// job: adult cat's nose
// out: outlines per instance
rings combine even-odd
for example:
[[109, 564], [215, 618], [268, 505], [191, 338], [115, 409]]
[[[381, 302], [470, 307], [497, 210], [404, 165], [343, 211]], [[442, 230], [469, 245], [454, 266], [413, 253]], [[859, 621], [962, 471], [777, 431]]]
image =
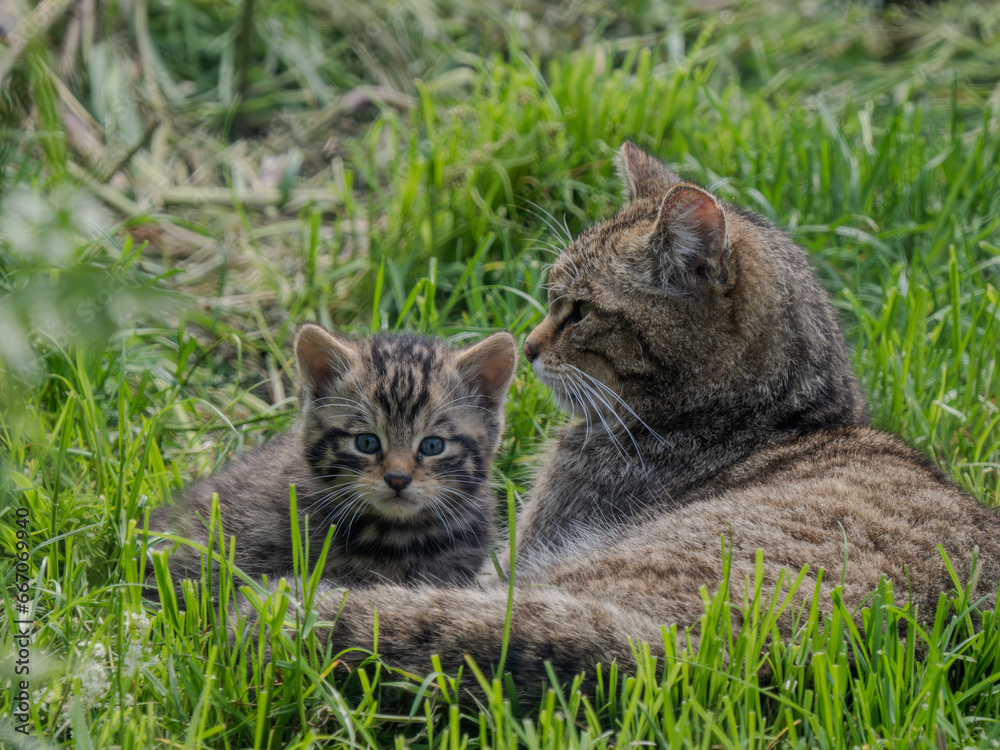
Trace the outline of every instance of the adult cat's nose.
[[408, 486], [412, 482], [412, 478], [409, 474], [392, 472], [386, 474], [384, 478], [388, 486], [397, 492], [399, 492]]
[[525, 356], [529, 363], [534, 361], [534, 359], [538, 356], [538, 352], [534, 345], [531, 342], [529, 338], [525, 342], [523, 351]]

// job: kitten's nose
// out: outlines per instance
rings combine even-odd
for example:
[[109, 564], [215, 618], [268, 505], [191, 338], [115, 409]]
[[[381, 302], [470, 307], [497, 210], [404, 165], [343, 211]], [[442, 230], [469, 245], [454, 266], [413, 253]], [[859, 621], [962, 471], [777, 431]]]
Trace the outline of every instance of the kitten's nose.
[[523, 350], [526, 358], [529, 363], [534, 361], [534, 359], [539, 355], [537, 350], [529, 338], [525, 342]]
[[397, 492], [401, 491], [405, 488], [412, 482], [412, 478], [410, 475], [403, 473], [387, 473], [384, 478], [388, 486]]

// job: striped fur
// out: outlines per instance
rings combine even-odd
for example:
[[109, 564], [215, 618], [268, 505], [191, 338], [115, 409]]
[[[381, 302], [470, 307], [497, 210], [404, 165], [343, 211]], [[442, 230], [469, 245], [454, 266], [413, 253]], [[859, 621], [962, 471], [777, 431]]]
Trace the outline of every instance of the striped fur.
[[[296, 484], [299, 513], [308, 521], [313, 556], [318, 553], [331, 525], [336, 528], [324, 575], [339, 584], [399, 583], [465, 584], [477, 574], [494, 537], [495, 496], [490, 488], [490, 465], [502, 437], [504, 400], [516, 363], [516, 347], [510, 334], [499, 333], [470, 348], [452, 351], [438, 340], [410, 335], [379, 335], [357, 342], [335, 337], [317, 326], [307, 325], [297, 333], [296, 352], [302, 384], [302, 414], [298, 429], [264, 445], [188, 491], [181, 502], [154, 515], [153, 529], [169, 530], [204, 543], [206, 533], [200, 518], [207, 517], [213, 493], [217, 493], [225, 532], [237, 540], [237, 565], [248, 574], [288, 575], [292, 568], [289, 484]], [[201, 558], [182, 547], [171, 560], [179, 576], [197, 576]], [[358, 435], [375, 436], [380, 448], [367, 454], [358, 447]], [[441, 438], [444, 450], [434, 456], [422, 450], [425, 438]], [[405, 477], [405, 486], [389, 484]]]
[[[629, 638], [649, 641], [654, 654], [663, 652], [661, 625], [696, 626], [704, 610], [699, 588], [717, 586], [721, 579], [720, 535], [730, 537], [733, 602], [741, 602], [746, 578], [753, 575], [756, 550], [764, 549], [767, 582], [775, 586], [780, 568], [810, 568], [798, 595], [812, 594], [821, 569], [826, 569], [817, 606], [830, 613], [830, 589], [843, 578], [843, 599], [860, 623], [861, 604], [885, 574], [916, 605], [919, 618], [933, 617], [939, 594], [953, 587], [936, 545], [941, 544], [963, 577], [969, 575], [974, 546], [979, 546], [978, 594], [994, 603], [1000, 575], [1000, 520], [901, 440], [865, 425], [863, 401], [831, 303], [798, 247], [782, 232], [751, 212], [721, 204], [708, 193], [684, 181], [630, 143], [620, 158], [634, 200], [609, 220], [572, 239], [552, 269], [548, 317], [530, 334], [525, 349], [537, 375], [550, 386], [560, 403], [577, 417], [548, 450], [530, 500], [518, 521], [517, 578], [507, 664], [522, 697], [539, 693], [548, 660], [562, 680], [616, 659], [626, 669], [633, 661]], [[378, 612], [380, 654], [388, 663], [419, 674], [431, 669], [430, 655], [439, 653], [444, 669], [456, 671], [469, 653], [485, 671], [500, 658], [507, 592], [502, 586], [451, 590], [381, 586], [350, 592], [331, 636], [337, 647], [372, 646], [373, 610]], [[331, 592], [319, 611], [332, 619], [342, 599]], [[787, 618], [778, 624], [787, 637], [793, 625]]]

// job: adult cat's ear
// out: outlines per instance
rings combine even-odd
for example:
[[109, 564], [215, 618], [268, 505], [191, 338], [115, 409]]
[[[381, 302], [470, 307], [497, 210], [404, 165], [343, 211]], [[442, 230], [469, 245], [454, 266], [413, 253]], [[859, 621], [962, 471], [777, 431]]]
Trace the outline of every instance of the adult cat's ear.
[[483, 405], [491, 409], [501, 408], [504, 403], [517, 365], [517, 346], [514, 338], [509, 332], [503, 331], [491, 335], [482, 341], [456, 352], [456, 365], [463, 379], [471, 384], [476, 392], [482, 397]]
[[650, 280], [674, 296], [700, 297], [711, 285], [726, 286], [730, 275], [730, 257], [726, 220], [722, 207], [715, 197], [706, 191], [693, 185], [681, 185], [675, 187], [663, 198], [654, 227], [647, 237], [652, 263]]
[[336, 381], [344, 377], [351, 368], [358, 362], [359, 356], [357, 349], [352, 342], [336, 337], [318, 325], [306, 324], [299, 329], [295, 338], [294, 350], [302, 383], [303, 402], [307, 403], [322, 394], [328, 393]]
[[659, 200], [673, 187], [681, 183], [682, 179], [668, 168], [665, 163], [644, 151], [631, 141], [626, 140], [621, 146], [616, 156], [616, 162], [619, 174], [625, 186], [627, 199], [648, 198]]

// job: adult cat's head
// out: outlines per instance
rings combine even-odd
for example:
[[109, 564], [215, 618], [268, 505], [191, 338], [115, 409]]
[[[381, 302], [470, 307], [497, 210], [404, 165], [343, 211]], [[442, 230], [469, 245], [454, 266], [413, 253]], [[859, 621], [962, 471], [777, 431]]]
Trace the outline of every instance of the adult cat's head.
[[863, 403], [827, 293], [819, 284], [803, 252], [785, 234], [754, 213], [723, 204], [710, 193], [674, 174], [664, 163], [627, 141], [619, 152], [619, 166], [631, 200], [611, 218], [585, 231], [560, 254], [549, 275], [549, 307], [547, 317], [528, 337], [524, 350], [537, 375], [552, 388], [563, 407], [578, 415], [617, 412], [621, 418], [629, 416], [619, 397], [645, 422], [667, 428], [712, 429], [720, 419], [734, 420], [733, 430], [763, 424], [767, 430], [804, 430], [857, 421], [862, 417]]
[[498, 447], [504, 425], [504, 405], [517, 360], [516, 341], [504, 331], [466, 348], [452, 351], [440, 340], [404, 334], [378, 335], [359, 342], [333, 335], [316, 325], [304, 325], [296, 336], [295, 351], [302, 384], [303, 423], [302, 437], [313, 472], [332, 489], [325, 500], [336, 523], [347, 523], [353, 516], [376, 516], [399, 521], [465, 515], [493, 499], [488, 491], [489, 465]]

